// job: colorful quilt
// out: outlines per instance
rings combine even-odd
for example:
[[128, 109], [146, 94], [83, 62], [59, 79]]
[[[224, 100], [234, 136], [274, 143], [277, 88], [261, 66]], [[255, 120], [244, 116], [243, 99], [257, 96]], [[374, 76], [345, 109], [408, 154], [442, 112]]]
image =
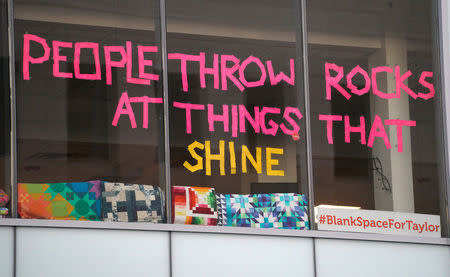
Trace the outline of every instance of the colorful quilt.
[[0, 207], [4, 207], [8, 204], [9, 200], [9, 196], [2, 190], [0, 188]]
[[8, 215], [8, 208], [0, 207], [0, 216], [4, 216]]
[[18, 183], [18, 210], [19, 214], [22, 218], [45, 219], [83, 220], [100, 220], [101, 211], [100, 192], [100, 181], [91, 181], [87, 182], [61, 183]]
[[215, 189], [207, 187], [190, 187], [174, 186], [172, 189], [172, 215], [173, 223], [184, 224], [207, 225], [217, 225], [217, 219], [218, 217], [216, 201]]
[[276, 193], [272, 194], [251, 194], [247, 195], [231, 194], [217, 194], [218, 218], [218, 225], [223, 226], [234, 226], [244, 227], [267, 228], [292, 229], [309, 229], [309, 224], [307, 212], [307, 199], [304, 195], [292, 193]]
[[165, 221], [164, 212], [164, 195], [162, 191], [158, 186], [137, 184], [129, 184], [108, 182], [104, 182], [103, 185], [102, 199], [103, 213], [103, 221], [137, 222], [140, 221], [156, 223], [162, 223]]

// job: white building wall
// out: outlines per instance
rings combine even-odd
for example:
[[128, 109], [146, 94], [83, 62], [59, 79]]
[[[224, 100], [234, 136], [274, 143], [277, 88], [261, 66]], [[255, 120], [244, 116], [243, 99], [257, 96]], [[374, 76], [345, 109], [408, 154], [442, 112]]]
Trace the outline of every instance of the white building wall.
[[270, 276], [291, 276], [314, 277], [313, 242], [312, 238], [275, 237], [248, 235], [217, 234], [185, 233], [181, 232], [172, 234], [172, 265], [174, 277], [205, 276], [223, 277]]
[[400, 276], [417, 277], [422, 276], [445, 277], [450, 276], [450, 245], [440, 245], [394, 242], [368, 241], [361, 240], [303, 237], [290, 237], [262, 235], [205, 233], [197, 232], [133, 230], [118, 230], [67, 228], [40, 228], [39, 227], [0, 227], [0, 277], [14, 277], [14, 228], [16, 228], [15, 271], [17, 277], [46, 276], [44, 277], [75, 276], [111, 277], [118, 276], [186, 277], [211, 276], [303, 276], [307, 277], [372, 276], [395, 277]]
[[316, 239], [316, 254], [317, 276], [320, 277], [362, 276], [367, 277], [391, 277], [406, 276], [411, 277], [434, 276], [450, 276], [450, 246], [398, 243], [376, 242], [370, 241], [356, 241], [329, 239]]
[[14, 227], [6, 227], [0, 226], [0, 276], [9, 277], [13, 276], [13, 270], [14, 261], [13, 257], [14, 253], [14, 238], [13, 240], [14, 232]]
[[169, 236], [168, 232], [143, 231], [111, 230], [39, 228], [18, 227], [16, 231], [17, 237], [16, 250], [17, 254], [16, 263], [16, 277], [23, 277], [41, 276], [50, 277], [78, 277], [82, 276], [91, 277], [158, 276], [165, 277], [170, 275]]

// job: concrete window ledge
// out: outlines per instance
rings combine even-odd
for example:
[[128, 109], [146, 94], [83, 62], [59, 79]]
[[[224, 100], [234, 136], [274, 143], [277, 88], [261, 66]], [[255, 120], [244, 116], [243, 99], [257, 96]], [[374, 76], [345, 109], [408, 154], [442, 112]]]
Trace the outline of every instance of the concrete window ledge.
[[0, 219], [0, 226], [19, 227], [67, 228], [82, 229], [128, 230], [147, 231], [185, 232], [226, 234], [247, 235], [277, 236], [292, 237], [317, 238], [341, 239], [352, 240], [375, 241], [424, 244], [443, 245], [450, 245], [450, 238], [435, 238], [378, 234], [374, 234], [347, 232], [341, 232], [302, 230], [270, 229], [262, 229], [238, 227], [208, 226], [169, 224], [137, 223], [107, 222], [83, 221], [47, 220], [27, 219]]

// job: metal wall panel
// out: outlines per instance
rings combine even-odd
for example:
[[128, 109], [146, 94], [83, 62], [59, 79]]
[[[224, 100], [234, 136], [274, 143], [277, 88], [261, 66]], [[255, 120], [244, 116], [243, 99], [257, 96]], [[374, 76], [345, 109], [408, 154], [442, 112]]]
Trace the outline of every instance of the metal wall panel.
[[14, 227], [0, 227], [0, 276], [5, 277], [13, 277], [14, 271]]
[[169, 232], [105, 230], [42, 228], [27, 228], [17, 227], [17, 246], [16, 277], [38, 276], [55, 277], [63, 276], [68, 277], [93, 276], [100, 277], [105, 276], [112, 277], [135, 276], [169, 276]]
[[314, 277], [313, 246], [313, 240], [309, 238], [298, 238], [280, 237], [237, 235], [185, 233], [172, 233], [172, 268], [174, 277], [195, 276], [236, 277], [243, 276], [291, 276], [298, 275], [304, 277]]
[[375, 242], [328, 239], [316, 239], [316, 255], [317, 277], [341, 277], [353, 276], [376, 277], [380, 276], [387, 277], [396, 277], [400, 276], [417, 277], [429, 276], [438, 277], [446, 277], [450, 276], [450, 247], [442, 245], [431, 245], [399, 243]]

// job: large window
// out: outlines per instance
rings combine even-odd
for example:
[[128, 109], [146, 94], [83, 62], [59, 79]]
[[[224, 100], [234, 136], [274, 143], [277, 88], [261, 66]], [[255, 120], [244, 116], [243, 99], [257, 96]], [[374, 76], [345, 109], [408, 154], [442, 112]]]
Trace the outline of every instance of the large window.
[[[158, 82], [161, 68], [159, 33], [157, 27], [159, 22], [157, 1], [110, 1], [106, 6], [103, 1], [15, 1], [14, 23], [17, 60], [16, 66], [18, 175], [19, 199], [19, 214], [24, 217], [63, 218], [85, 218], [77, 210], [80, 201], [85, 201], [97, 214], [99, 210], [100, 188], [90, 188], [104, 185], [109, 195], [102, 200], [103, 217], [120, 221], [134, 221], [141, 218], [154, 218], [148, 215], [142, 215], [152, 200], [145, 195], [156, 189], [163, 201], [164, 171], [162, 96], [161, 82]], [[43, 197], [41, 205], [51, 205], [51, 212], [42, 211], [37, 214], [32, 211], [33, 199]], [[164, 221], [164, 206], [161, 201], [156, 222]], [[130, 184], [153, 186], [134, 190]], [[86, 192], [97, 192], [96, 196], [86, 196]], [[56, 201], [57, 197], [62, 197], [68, 202]], [[90, 217], [99, 220], [101, 215]], [[139, 202], [144, 197], [145, 205]], [[104, 184], [88, 181], [102, 181]], [[110, 215], [114, 211], [119, 214]]]
[[[13, 158], [17, 180], [9, 181], [9, 114], [0, 126], [5, 138], [0, 144], [5, 163], [0, 158], [0, 176], [8, 184], [17, 184], [18, 215], [23, 218], [39, 218], [118, 221], [136, 221], [262, 228], [313, 229], [439, 236], [447, 219], [442, 215], [445, 178], [442, 162], [444, 126], [441, 121], [441, 98], [434, 1], [299, 1], [197, 1], [165, 0], [162, 9], [158, 0], [112, 1], [16, 1], [14, 5], [14, 29], [16, 125], [11, 132], [18, 151]], [[7, 57], [6, 28], [0, 42], [3, 57]], [[9, 95], [4, 94], [5, 113], [9, 113]], [[8, 61], [2, 58], [2, 66], [6, 73]], [[15, 190], [0, 185], [9, 195]]]
[[[394, 1], [389, 3], [381, 1], [359, 1], [358, 6], [337, 4], [333, 1], [310, 1], [308, 5], [308, 19], [311, 111], [316, 204], [334, 204], [381, 210], [439, 214], [439, 177], [438, 158], [441, 138], [437, 118], [441, 112], [436, 99], [441, 92], [436, 90], [434, 81], [438, 77], [437, 54], [433, 49], [431, 1]], [[327, 122], [333, 120], [332, 127], [327, 130]]]
[[440, 215], [439, 187], [444, 185], [441, 177], [442, 169], [439, 161], [442, 154], [442, 127], [439, 122], [441, 110], [439, 100], [441, 93], [436, 82], [439, 76], [439, 58], [435, 46], [433, 15], [433, 1], [354, 1], [344, 5], [335, 1], [308, 1], [307, 12], [308, 16], [309, 80], [310, 88], [315, 200], [316, 205], [326, 204], [374, 210]]
[[12, 190], [10, 174], [10, 142], [9, 138], [10, 128], [10, 99], [8, 91], [10, 90], [9, 58], [8, 35], [8, 21], [6, 1], [0, 1], [0, 70], [1, 74], [0, 79], [0, 88], [3, 93], [0, 97], [0, 107], [1, 111], [0, 128], [0, 218], [12, 215], [11, 214], [11, 206], [10, 197], [12, 194]]
[[[299, 7], [294, 0], [278, 3], [255, 1], [236, 2], [202, 1], [192, 5], [188, 1], [168, 1], [167, 14], [168, 33], [167, 38], [168, 50], [169, 98], [171, 107], [170, 120], [171, 171], [173, 186], [198, 186], [213, 188], [217, 195], [218, 213], [226, 217], [220, 224], [227, 226], [258, 226], [266, 221], [277, 226], [286, 226], [269, 216], [277, 217], [276, 201], [270, 204], [275, 208], [270, 216], [270, 210], [260, 211], [241, 205], [239, 201], [255, 200], [255, 205], [265, 205], [266, 198], [290, 195], [297, 197], [307, 192], [306, 166], [304, 137], [302, 64]], [[307, 222], [300, 222], [298, 226], [307, 227]], [[302, 220], [300, 215], [294, 220]], [[231, 11], [237, 11], [230, 17]], [[225, 214], [225, 210], [234, 214]]]

